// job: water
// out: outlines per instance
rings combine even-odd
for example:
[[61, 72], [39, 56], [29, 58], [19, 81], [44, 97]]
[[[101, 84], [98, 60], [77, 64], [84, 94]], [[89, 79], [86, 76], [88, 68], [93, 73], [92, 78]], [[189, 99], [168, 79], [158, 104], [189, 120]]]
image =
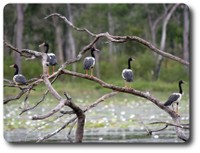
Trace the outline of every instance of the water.
[[[174, 127], [170, 127], [164, 130], [148, 135], [146, 128], [153, 130], [162, 128], [165, 125], [151, 125], [148, 123], [160, 121], [172, 122], [171, 117], [163, 111], [159, 109], [153, 104], [145, 100], [140, 99], [136, 101], [128, 98], [123, 98], [122, 97], [123, 101], [119, 101], [119, 99], [111, 99], [98, 105], [98, 106], [90, 110], [86, 114], [86, 119], [84, 135], [83, 142], [86, 143], [182, 143], [183, 141], [177, 138]], [[53, 106], [49, 105], [49, 103], [44, 103], [44, 106], [41, 105], [34, 110], [19, 116], [20, 110], [19, 105], [15, 104], [9, 105], [4, 106], [4, 138], [9, 142], [35, 143], [37, 139], [46, 135], [54, 131], [60, 127], [73, 116], [66, 115], [61, 118], [56, 119], [61, 113], [57, 113], [55, 116], [45, 120], [38, 121], [34, 121], [29, 118], [35, 114], [42, 114], [48, 112]], [[45, 141], [43, 143], [69, 143], [67, 136], [69, 129], [68, 127], [56, 135]], [[180, 106], [181, 123], [189, 123], [189, 106], [187, 101], [184, 101]], [[82, 108], [86, 106], [80, 98], [79, 100], [79, 105], [83, 105]], [[72, 140], [74, 140], [75, 130], [73, 130], [71, 136]], [[189, 137], [189, 130], [185, 130], [185, 134]], [[67, 107], [62, 109], [67, 110]]]
[[[147, 131], [143, 130], [139, 130], [123, 129], [125, 130], [117, 129], [97, 129], [93, 130], [85, 130], [83, 141], [83, 143], [183, 143], [183, 141], [177, 138], [175, 133], [173, 129], [169, 129], [161, 132], [157, 132], [150, 135], [147, 134]], [[38, 138], [44, 135], [48, 134], [48, 132], [43, 133], [33, 132], [29, 132], [25, 130], [15, 130], [17, 131], [5, 132], [4, 131], [4, 136], [8, 142], [27, 143], [35, 143]], [[60, 132], [60, 133], [43, 142], [44, 143], [70, 143], [70, 142], [67, 137], [65, 132]], [[74, 140], [74, 134], [71, 135], [72, 140]], [[188, 131], [185, 131], [186, 134], [189, 135]], [[26, 131], [26, 134], [23, 133]]]

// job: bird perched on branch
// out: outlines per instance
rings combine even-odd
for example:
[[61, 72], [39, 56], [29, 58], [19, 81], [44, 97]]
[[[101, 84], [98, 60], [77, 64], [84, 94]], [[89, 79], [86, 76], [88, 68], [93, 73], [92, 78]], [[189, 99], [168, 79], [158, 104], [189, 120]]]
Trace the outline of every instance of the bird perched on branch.
[[26, 79], [22, 74], [18, 74], [19, 72], [19, 68], [17, 64], [16, 64], [9, 66], [15, 68], [15, 72], [13, 78], [14, 83], [17, 85], [27, 85]]
[[174, 110], [174, 104], [176, 104], [177, 105], [176, 110], [177, 115], [178, 113], [178, 108], [179, 102], [181, 99], [183, 94], [182, 85], [184, 83], [181, 79], [178, 84], [179, 88], [179, 93], [172, 93], [168, 99], [164, 104], [164, 106], [168, 106], [172, 105], [173, 112]]
[[133, 77], [134, 75], [132, 70], [131, 69], [131, 64], [130, 64], [133, 59], [134, 61], [134, 59], [130, 57], [128, 60], [128, 68], [127, 69], [123, 69], [122, 73], [122, 77], [125, 81], [125, 88], [129, 88], [127, 83], [133, 82]]
[[93, 76], [93, 70], [95, 63], [95, 58], [94, 51], [99, 51], [99, 50], [93, 47], [91, 49], [91, 57], [85, 57], [83, 64], [84, 67], [83, 67], [86, 72], [86, 75], [88, 75], [88, 70], [91, 70], [91, 76]]
[[[46, 60], [47, 66], [52, 66], [52, 75], [54, 72], [54, 67], [57, 63], [57, 61], [56, 57], [54, 53], [48, 53], [49, 49], [49, 44], [45, 42], [43, 42], [43, 43], [39, 45], [39, 47], [43, 47], [43, 45], [46, 49], [45, 52], [47, 55], [47, 62]], [[48, 76], [49, 74], [49, 68], [48, 70]]]

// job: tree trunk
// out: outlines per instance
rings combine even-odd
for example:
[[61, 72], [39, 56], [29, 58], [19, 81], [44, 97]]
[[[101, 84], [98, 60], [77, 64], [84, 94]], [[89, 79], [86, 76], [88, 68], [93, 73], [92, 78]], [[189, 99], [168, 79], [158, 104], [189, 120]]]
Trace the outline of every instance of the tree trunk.
[[184, 8], [184, 24], [183, 39], [183, 56], [184, 60], [189, 61], [189, 11], [187, 5], [185, 5]]
[[[148, 4], [147, 6], [146, 4], [147, 7], [146, 7], [148, 14], [148, 21], [150, 29], [151, 34], [152, 44], [155, 46], [157, 46], [157, 36], [156, 38], [157, 34], [157, 32], [158, 26], [161, 24], [159, 24], [164, 17], [165, 17], [166, 13], [166, 11], [162, 12], [164, 13], [160, 15], [158, 15], [156, 11], [156, 13], [151, 13], [152, 10], [148, 8]], [[158, 16], [155, 20], [152, 19], [155, 15]], [[157, 57], [157, 54], [155, 53], [153, 53], [154, 57]]]
[[57, 25], [55, 25], [56, 35], [56, 42], [57, 50], [56, 54], [57, 52], [58, 61], [59, 63], [63, 63], [64, 62], [64, 58], [62, 46], [63, 43], [62, 38], [62, 30], [61, 26]]
[[[160, 50], [164, 50], [165, 48], [167, 33], [167, 25], [173, 13], [179, 5], [180, 4], [175, 4], [170, 11], [169, 11], [164, 19], [163, 25], [162, 28], [162, 33], [160, 46]], [[157, 65], [154, 72], [154, 79], [157, 80], [159, 78], [161, 67], [163, 60], [163, 56], [160, 55], [158, 56]]]
[[[20, 51], [22, 48], [23, 32], [24, 26], [24, 15], [23, 6], [24, 8], [23, 4], [17, 4], [16, 7], [17, 18], [16, 35], [16, 46]], [[15, 60], [15, 63], [18, 65], [19, 69], [19, 73], [21, 73], [21, 56], [17, 53], [15, 52], [14, 56]]]
[[[69, 28], [68, 31], [68, 43], [69, 41], [68, 45], [69, 43], [68, 49], [69, 47], [68, 52], [71, 52], [67, 54], [70, 56], [67, 58], [75, 58], [76, 56], [76, 51], [75, 42], [74, 38], [72, 34], [71, 28]], [[69, 4], [67, 4], [67, 15], [69, 19], [69, 21], [73, 23], [73, 17], [71, 9], [71, 5]], [[75, 71], [76, 71], [76, 66], [75, 62], [72, 66], [72, 70]]]
[[98, 78], [102, 77], [100, 76], [100, 72], [99, 59], [99, 54], [97, 52], [95, 55], [95, 61], [96, 59], [95, 66], [96, 73], [95, 73]]
[[[112, 36], [114, 33], [114, 25], [112, 16], [110, 12], [108, 12], [108, 20], [109, 32]], [[109, 54], [110, 58], [109, 58], [112, 62], [113, 60], [113, 51], [114, 47], [113, 49], [113, 43], [111, 42], [109, 42]]]

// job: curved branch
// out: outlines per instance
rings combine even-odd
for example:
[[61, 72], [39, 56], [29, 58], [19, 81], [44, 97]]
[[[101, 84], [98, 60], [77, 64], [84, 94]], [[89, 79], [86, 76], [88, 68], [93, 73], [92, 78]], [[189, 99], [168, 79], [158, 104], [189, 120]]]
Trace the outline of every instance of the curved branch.
[[95, 34], [89, 31], [88, 29], [84, 28], [79, 28], [73, 25], [66, 17], [61, 15], [62, 14], [55, 13], [53, 13], [44, 18], [46, 19], [52, 16], [56, 16], [64, 20], [69, 26], [78, 31], [83, 31], [96, 38], [105, 37], [111, 41], [114, 42], [120, 43], [128, 41], [135, 41], [141, 44], [142, 44], [158, 54], [170, 59], [178, 62], [184, 65], [189, 66], [189, 62], [182, 59], [178, 57], [157, 48], [152, 44], [149, 42], [139, 37], [135, 36], [114, 36], [109, 34], [108, 32], [99, 34]]
[[[69, 124], [75, 122], [77, 120], [77, 116], [70, 119], [70, 120], [66, 122], [63, 126], [51, 133], [43, 137], [39, 138], [37, 142], [40, 142], [45, 140], [55, 135], [66, 128]], [[98, 99], [92, 104], [86, 107], [83, 111], [84, 113], [96, 106], [100, 103], [109, 98], [114, 96], [120, 92], [112, 92], [107, 94], [106, 94], [101, 97]]]
[[164, 110], [165, 111], [170, 114], [170, 116], [174, 117], [178, 117], [178, 114], [177, 114], [171, 110], [167, 107], [163, 105], [160, 101], [148, 93], [144, 92], [134, 89], [130, 89], [122, 87], [115, 86], [111, 84], [109, 84], [100, 79], [95, 77], [91, 77], [87, 75], [75, 72], [74, 72], [67, 70], [62, 70], [62, 73], [65, 74], [78, 77], [90, 80], [95, 82], [101, 85], [102, 87], [107, 88], [120, 92], [122, 92], [134, 95], [147, 99], [152, 102], [160, 108]]
[[174, 124], [172, 123], [164, 122], [160, 121], [162, 122], [153, 122], [148, 124], [166, 124], [167, 126], [171, 126], [178, 127], [184, 129], [191, 129], [187, 126]]
[[11, 101], [15, 100], [20, 99], [23, 94], [26, 93], [27, 90], [22, 90], [15, 96], [9, 97], [5, 99], [4, 99], [3, 103], [6, 104]]
[[[102, 87], [111, 89], [115, 91], [122, 92], [138, 96], [146, 99], [154, 103], [155, 105], [169, 114], [177, 125], [180, 125], [180, 116], [175, 112], [169, 108], [165, 106], [157, 99], [148, 93], [143, 92], [133, 89], [129, 89], [116, 86], [107, 83], [103, 81], [98, 78], [94, 77], [91, 77], [87, 75], [75, 72], [74, 72], [67, 70], [63, 70], [62, 73], [78, 77], [87, 79], [95, 82], [101, 85]], [[176, 131], [178, 137], [184, 141], [187, 141], [188, 139], [183, 132], [180, 127], [175, 127]]]

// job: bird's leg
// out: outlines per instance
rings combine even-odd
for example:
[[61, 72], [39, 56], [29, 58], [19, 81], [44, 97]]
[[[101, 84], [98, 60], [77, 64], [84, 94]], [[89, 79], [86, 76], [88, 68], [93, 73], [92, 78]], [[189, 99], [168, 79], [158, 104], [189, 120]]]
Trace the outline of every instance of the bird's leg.
[[91, 77], [93, 77], [93, 68], [91, 68]]
[[129, 87], [127, 88], [131, 89], [131, 83], [127, 83], [129, 84]]
[[125, 87], [125, 88], [129, 87], [127, 85], [127, 83], [124, 79]]
[[172, 102], [172, 109], [174, 112], [174, 104]]
[[54, 66], [52, 66], [52, 74], [54, 74]]
[[85, 72], [86, 70], [86, 75], [88, 75], [88, 70], [86, 68]]
[[175, 103], [177, 104], [176, 111], [177, 115], [178, 113], [178, 109], [179, 103]]

